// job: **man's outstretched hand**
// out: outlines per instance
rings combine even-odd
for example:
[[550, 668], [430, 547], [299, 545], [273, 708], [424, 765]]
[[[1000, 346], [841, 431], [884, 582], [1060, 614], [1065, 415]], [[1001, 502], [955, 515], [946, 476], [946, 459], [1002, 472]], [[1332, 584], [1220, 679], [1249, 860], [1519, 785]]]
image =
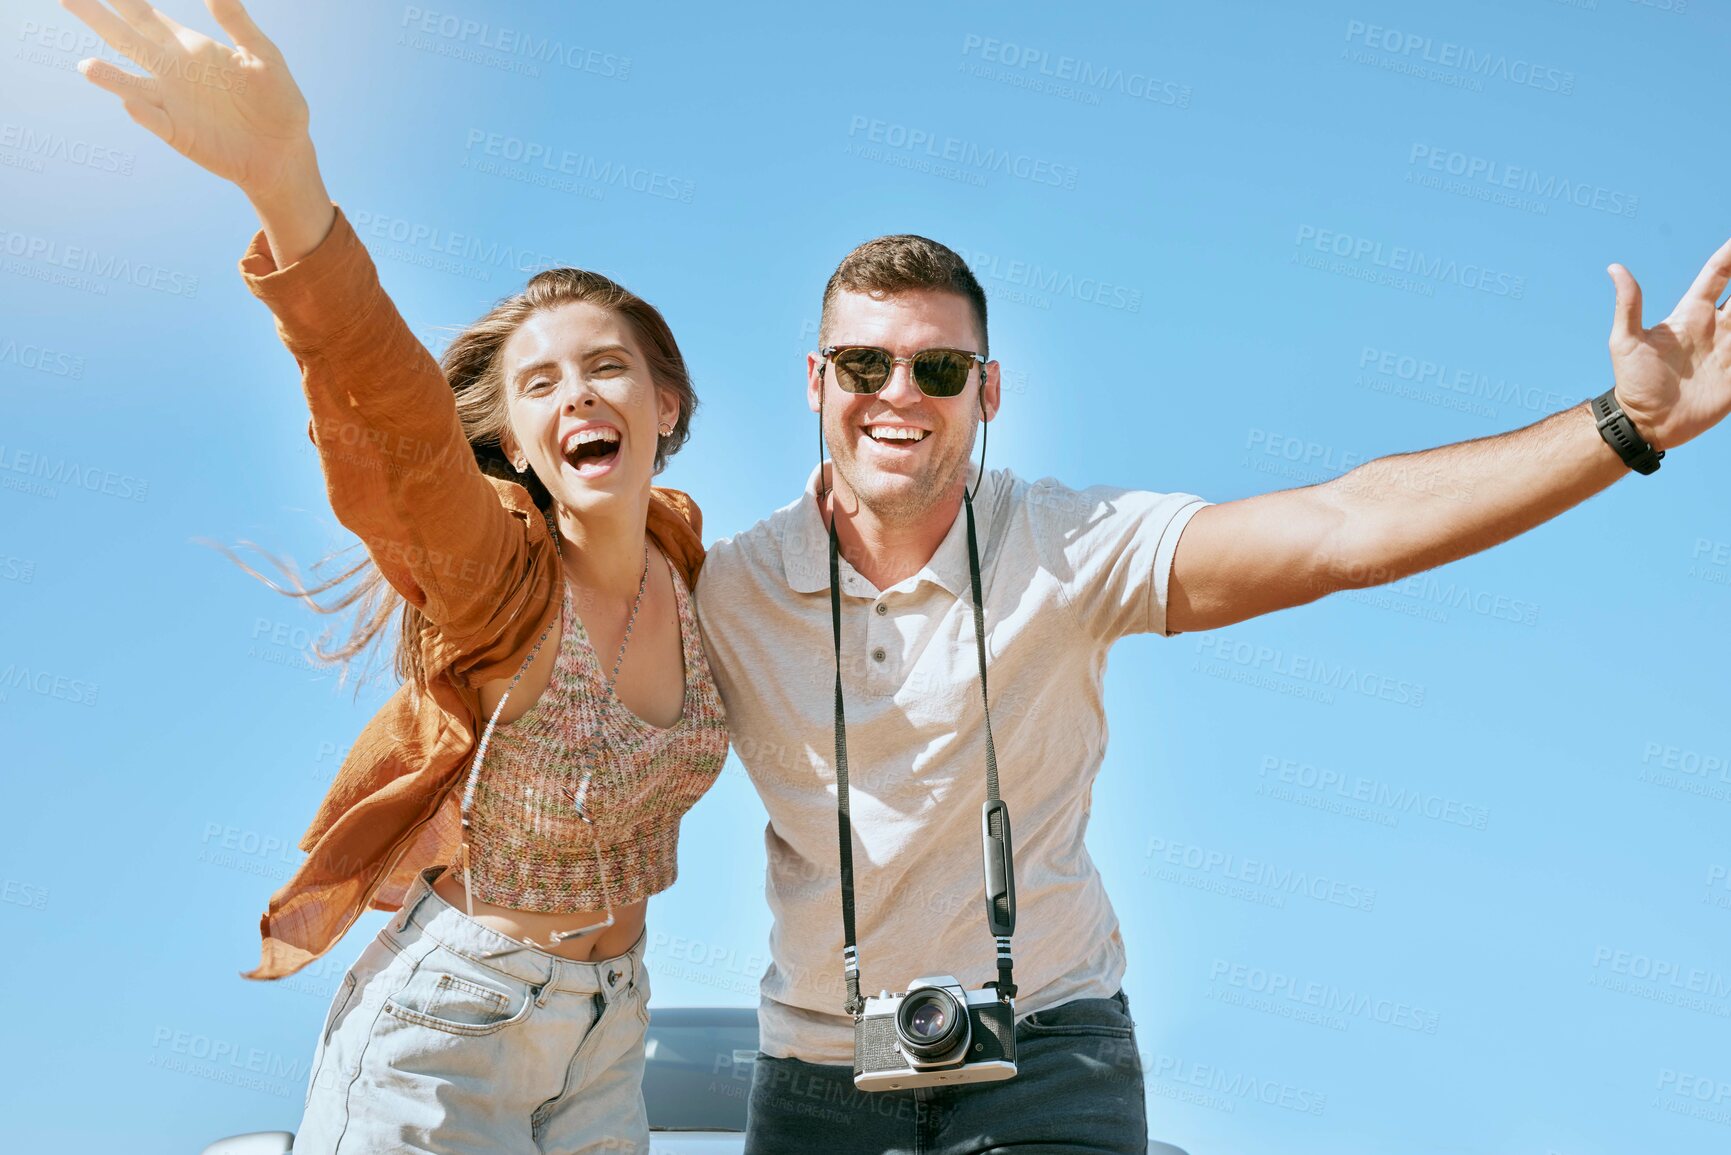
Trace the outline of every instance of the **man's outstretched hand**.
[[1718, 308], [1718, 299], [1731, 279], [1731, 244], [1730, 240], [1711, 257], [1668, 317], [1650, 329], [1641, 327], [1642, 295], [1638, 283], [1622, 264], [1611, 264], [1607, 270], [1616, 287], [1615, 313], [1609, 342], [1618, 402], [1640, 432], [1655, 448], [1668, 449], [1685, 443], [1715, 425], [1731, 411], [1731, 306]]

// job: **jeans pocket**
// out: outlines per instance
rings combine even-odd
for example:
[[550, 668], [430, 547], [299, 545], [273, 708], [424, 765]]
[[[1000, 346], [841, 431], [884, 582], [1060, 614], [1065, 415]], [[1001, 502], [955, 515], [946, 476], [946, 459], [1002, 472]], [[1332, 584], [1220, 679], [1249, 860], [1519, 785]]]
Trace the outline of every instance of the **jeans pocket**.
[[492, 1034], [526, 1020], [536, 1005], [537, 990], [521, 980], [482, 967], [441, 947], [427, 957], [403, 989], [385, 1001], [383, 1009], [397, 1019], [454, 1035], [479, 1036]]
[[1134, 1024], [1123, 1001], [1118, 997], [1077, 999], [1046, 1008], [1024, 1017], [1018, 1024], [1018, 1030], [1032, 1037], [1089, 1036], [1128, 1039], [1134, 1036]]
[[434, 985], [434, 991], [426, 1011], [428, 1015], [460, 1022], [471, 1022], [484, 1025], [509, 1015], [511, 996], [509, 991], [496, 989], [449, 974], [439, 974]]

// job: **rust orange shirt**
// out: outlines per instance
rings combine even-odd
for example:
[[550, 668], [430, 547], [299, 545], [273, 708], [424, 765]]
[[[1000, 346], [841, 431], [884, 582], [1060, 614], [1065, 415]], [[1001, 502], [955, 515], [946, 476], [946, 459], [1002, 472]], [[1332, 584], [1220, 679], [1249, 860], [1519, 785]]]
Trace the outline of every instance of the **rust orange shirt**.
[[[261, 918], [262, 960], [245, 978], [270, 979], [290, 975], [327, 951], [367, 907], [396, 911], [418, 869], [452, 860], [459, 838], [459, 785], [478, 737], [479, 685], [512, 675], [558, 609], [563, 580], [557, 544], [523, 486], [483, 475], [461, 430], [452, 391], [436, 361], [413, 334], [383, 289], [369, 255], [339, 209], [331, 232], [316, 250], [286, 268], [277, 268], [261, 231], [240, 263], [248, 287], [275, 315], [279, 335], [299, 364], [331, 507], [341, 523], [359, 536], [388, 581], [434, 624], [421, 643], [428, 682], [424, 696], [404, 684], [367, 724], [354, 743], [299, 846], [308, 854]], [[647, 530], [692, 586], [703, 561], [700, 509], [681, 491], [656, 487], [648, 509]]]

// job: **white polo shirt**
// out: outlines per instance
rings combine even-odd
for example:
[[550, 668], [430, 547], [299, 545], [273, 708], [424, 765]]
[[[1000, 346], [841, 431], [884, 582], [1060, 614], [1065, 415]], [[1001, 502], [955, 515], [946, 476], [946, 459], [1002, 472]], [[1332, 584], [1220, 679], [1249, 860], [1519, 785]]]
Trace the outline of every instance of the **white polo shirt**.
[[[1076, 492], [1048, 478], [1031, 484], [1002, 469], [989, 471], [975, 498], [1000, 792], [1011, 815], [1018, 915], [1014, 946], [1018, 1017], [1076, 998], [1113, 995], [1126, 967], [1117, 919], [1084, 842], [1093, 782], [1107, 746], [1102, 679], [1111, 643], [1130, 632], [1164, 634], [1169, 576], [1180, 533], [1205, 501], [1195, 496], [1096, 487]], [[984, 736], [964, 515], [960, 510], [945, 539], [919, 572], [880, 592], [842, 558], [842, 654], [862, 994], [896, 991], [922, 975], [953, 974], [971, 989], [998, 976], [983, 900], [980, 810], [985, 799]], [[734, 745], [766, 805], [767, 894], [774, 922], [760, 1008], [761, 1049], [772, 1056], [841, 1065], [852, 1062], [853, 1022], [845, 1012], [834, 755], [834, 682], [827, 532], [815, 501], [816, 469], [800, 499], [745, 532], [711, 546], [698, 585], [699, 620]]]

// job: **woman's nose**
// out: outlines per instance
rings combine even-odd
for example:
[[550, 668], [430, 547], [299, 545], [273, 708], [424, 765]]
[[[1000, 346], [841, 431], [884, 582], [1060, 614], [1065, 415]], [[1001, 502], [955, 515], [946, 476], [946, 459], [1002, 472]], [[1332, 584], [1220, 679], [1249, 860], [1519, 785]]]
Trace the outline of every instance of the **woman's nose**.
[[579, 407], [593, 407], [597, 402], [597, 396], [591, 385], [586, 381], [580, 378], [567, 390], [563, 407], [566, 413], [575, 413]]

